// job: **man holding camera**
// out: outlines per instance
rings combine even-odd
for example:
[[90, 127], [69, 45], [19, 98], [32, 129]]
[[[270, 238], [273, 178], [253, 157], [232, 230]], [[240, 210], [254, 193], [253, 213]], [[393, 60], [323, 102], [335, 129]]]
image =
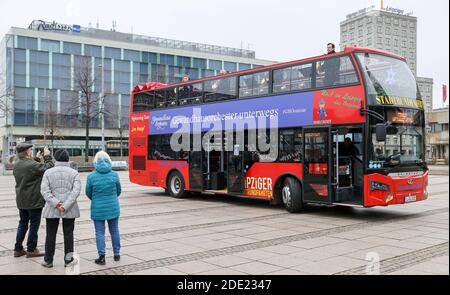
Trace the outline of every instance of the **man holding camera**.
[[[45, 202], [40, 192], [41, 182], [44, 172], [54, 166], [50, 152], [47, 147], [37, 153], [35, 158], [33, 158], [33, 145], [28, 143], [21, 143], [16, 147], [16, 151], [18, 159], [15, 163], [13, 172], [16, 183], [15, 187], [16, 193], [16, 201], [20, 217], [14, 250], [14, 257], [20, 257], [26, 255], [27, 258], [34, 257], [39, 257], [45, 254], [40, 252], [37, 248], [38, 238], [38, 232], [40, 225], [41, 215]], [[27, 252], [23, 247], [23, 242], [28, 229]]]

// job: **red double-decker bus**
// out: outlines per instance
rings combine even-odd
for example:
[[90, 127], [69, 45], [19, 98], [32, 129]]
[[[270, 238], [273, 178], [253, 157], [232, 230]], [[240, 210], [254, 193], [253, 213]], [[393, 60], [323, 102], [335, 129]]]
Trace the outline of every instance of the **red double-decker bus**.
[[423, 104], [414, 76], [403, 58], [388, 52], [367, 48], [347, 47], [344, 51], [329, 55], [325, 55], [171, 85], [148, 83], [136, 86], [133, 91], [130, 109], [129, 156], [129, 174], [131, 182], [142, 185], [160, 187], [176, 198], [186, 197], [192, 192], [229, 195], [269, 200], [273, 204], [283, 204], [289, 212], [297, 212], [307, 203], [368, 207], [393, 205], [425, 200], [427, 196], [428, 169], [425, 163], [425, 129]]

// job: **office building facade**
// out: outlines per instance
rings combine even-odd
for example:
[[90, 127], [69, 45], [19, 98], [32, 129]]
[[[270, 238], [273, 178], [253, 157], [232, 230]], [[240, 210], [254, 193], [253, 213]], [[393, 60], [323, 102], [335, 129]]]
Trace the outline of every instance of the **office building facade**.
[[402, 56], [406, 58], [408, 64], [415, 76], [417, 72], [417, 18], [409, 14], [405, 14], [401, 10], [393, 10], [377, 9], [373, 6], [348, 15], [345, 20], [340, 23], [340, 45], [342, 49], [347, 45], [355, 45], [365, 47], [370, 47], [389, 51]]
[[[231, 72], [271, 64], [271, 61], [256, 59], [254, 51], [130, 34], [120, 32], [40, 21], [33, 21], [28, 28], [11, 28], [0, 43], [0, 93], [3, 109], [0, 115], [0, 140], [3, 158], [13, 154], [15, 145], [22, 141], [28, 141], [47, 146], [51, 131], [61, 145], [65, 145], [73, 156], [81, 156], [85, 130], [82, 120], [83, 115], [78, 106], [81, 94], [77, 82], [77, 66], [83, 62], [88, 62], [95, 83], [92, 88], [94, 97], [106, 93], [105, 108], [109, 110], [103, 121], [99, 117], [91, 122], [92, 153], [101, 148], [100, 142], [102, 121], [104, 122], [104, 135], [107, 140], [118, 140], [120, 136], [127, 139], [130, 97], [131, 89], [137, 84], [149, 81], [168, 83], [180, 82], [184, 75], [189, 75], [190, 79], [195, 79], [217, 75], [222, 69]], [[49, 124], [56, 125], [49, 131]], [[43, 142], [44, 136], [48, 140]]]
[[416, 77], [417, 83], [421, 93], [422, 98], [424, 101], [424, 106], [426, 115], [431, 112], [433, 111], [433, 103], [432, 105], [433, 99], [433, 79], [431, 78], [420, 77]]
[[427, 115], [429, 116], [428, 120], [430, 128], [430, 131], [428, 135], [427, 142], [431, 147], [431, 152], [430, 159], [433, 164], [449, 164], [449, 107], [441, 109], [435, 109]]
[[345, 20], [340, 23], [340, 47], [343, 48], [348, 45], [355, 45], [365, 47], [371, 47], [392, 52], [406, 58], [407, 63], [418, 81], [419, 89], [426, 106], [426, 112], [432, 111], [433, 91], [433, 79], [421, 77], [417, 77], [417, 18], [410, 13], [406, 13], [402, 10], [388, 7], [386, 8], [382, 5], [379, 10], [372, 6], [347, 15]]

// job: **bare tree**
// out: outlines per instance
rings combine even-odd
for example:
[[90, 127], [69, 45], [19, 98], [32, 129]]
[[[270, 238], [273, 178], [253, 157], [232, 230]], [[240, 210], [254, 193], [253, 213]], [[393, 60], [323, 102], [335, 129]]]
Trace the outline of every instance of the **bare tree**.
[[75, 66], [74, 73], [74, 87], [81, 97], [74, 97], [70, 110], [78, 110], [81, 116], [81, 121], [85, 128], [85, 162], [89, 162], [89, 143], [90, 139], [89, 137], [91, 125], [100, 115], [105, 115], [105, 109], [104, 107], [106, 94], [104, 93], [101, 95], [95, 92], [95, 87], [98, 83], [99, 69], [95, 70], [89, 57], [81, 57], [79, 64]]
[[44, 134], [49, 134], [51, 143], [50, 146], [52, 156], [54, 153], [54, 142], [55, 138], [63, 138], [63, 133], [61, 129], [60, 129], [62, 118], [62, 114], [56, 110], [55, 111], [51, 102], [48, 102], [43, 115], [44, 115], [45, 124], [44, 127]]
[[[8, 138], [7, 141], [7, 146], [8, 144], [9, 146], [10, 135], [11, 130], [8, 130], [10, 117], [12, 116], [13, 112], [12, 98], [14, 94], [10, 91], [6, 89], [5, 93], [0, 94], [0, 127], [4, 122], [4, 127], [6, 127], [6, 133]], [[2, 151], [1, 153], [2, 157], [1, 162], [6, 164], [7, 160], [7, 156], [9, 155], [9, 147], [8, 145], [7, 149]], [[1, 150], [4, 147], [0, 147]]]
[[118, 120], [118, 116], [120, 116], [119, 111], [119, 105], [113, 103], [109, 104], [105, 104], [104, 108], [105, 118], [105, 124], [109, 125], [111, 129], [117, 130], [119, 136], [120, 148], [120, 157], [123, 157], [123, 142], [125, 138], [124, 137], [124, 132], [129, 129], [128, 128], [128, 122], [120, 122], [120, 120]]
[[0, 118], [2, 118], [6, 116], [6, 113], [8, 109], [7, 99], [8, 99], [6, 94], [2, 94], [4, 95], [0, 95]]
[[8, 115], [12, 113], [13, 109], [12, 105], [11, 104], [11, 99], [13, 95], [13, 93], [8, 90], [5, 93], [1, 94], [0, 95], [0, 118], [7, 118]]
[[119, 134], [120, 148], [120, 156], [122, 159], [123, 155], [123, 138], [124, 140], [123, 134], [126, 129], [128, 129], [127, 126], [125, 126], [122, 124], [121, 123], [117, 129]]

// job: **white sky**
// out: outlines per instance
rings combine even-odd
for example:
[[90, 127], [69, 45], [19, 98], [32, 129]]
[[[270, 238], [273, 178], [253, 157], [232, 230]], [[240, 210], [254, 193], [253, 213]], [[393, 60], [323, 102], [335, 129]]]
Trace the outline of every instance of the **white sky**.
[[[0, 1], [0, 39], [11, 26], [26, 27], [35, 19], [87, 26], [90, 21], [95, 28], [98, 18], [102, 29], [111, 29], [113, 19], [117, 22], [117, 31], [168, 38], [233, 47], [255, 50], [257, 58], [281, 61], [294, 60], [324, 53], [327, 41], [339, 44], [339, 24], [348, 14], [371, 5], [380, 6], [380, 0], [345, 0], [341, 1], [325, 0], [198, 0], [146, 0], [107, 1], [103, 0], [27, 0], [23, 1]], [[449, 0], [385, 0], [385, 5], [413, 12], [414, 16], [418, 17], [418, 76], [434, 77], [434, 108], [442, 107], [442, 84], [449, 84]]]

